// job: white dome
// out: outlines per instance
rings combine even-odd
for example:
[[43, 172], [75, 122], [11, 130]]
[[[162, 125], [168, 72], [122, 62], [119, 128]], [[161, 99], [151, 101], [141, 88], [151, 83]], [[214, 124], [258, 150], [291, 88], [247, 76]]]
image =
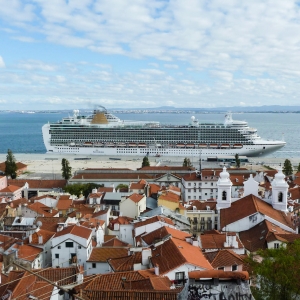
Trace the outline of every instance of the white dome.
[[223, 170], [220, 174], [220, 180], [223, 181], [228, 181], [230, 176], [230, 175], [227, 171], [225, 166], [224, 165]]
[[285, 176], [282, 171], [282, 167], [279, 167], [278, 169], [278, 173], [275, 174], [274, 179], [275, 181], [279, 183], [280, 181], [280, 183], [285, 182]]

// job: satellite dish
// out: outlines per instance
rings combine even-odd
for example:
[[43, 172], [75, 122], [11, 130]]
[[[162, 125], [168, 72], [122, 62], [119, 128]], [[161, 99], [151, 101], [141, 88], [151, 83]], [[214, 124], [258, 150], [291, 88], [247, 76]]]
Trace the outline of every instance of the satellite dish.
[[40, 221], [39, 222], [38, 220], [37, 225], [39, 228], [42, 226], [42, 222]]

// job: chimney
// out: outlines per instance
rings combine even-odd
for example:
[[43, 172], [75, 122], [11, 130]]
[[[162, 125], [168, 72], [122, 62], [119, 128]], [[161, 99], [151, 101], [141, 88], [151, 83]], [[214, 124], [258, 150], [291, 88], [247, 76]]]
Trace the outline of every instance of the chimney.
[[149, 257], [153, 256], [152, 255], [152, 252], [150, 248], [146, 248], [142, 250], [142, 265], [145, 266], [149, 264]]
[[29, 237], [29, 243], [32, 243], [32, 234], [30, 234]]
[[157, 263], [154, 268], [155, 274], [155, 275], [159, 276], [159, 266]]
[[42, 235], [38, 235], [38, 242], [39, 244], [43, 244], [43, 236]]
[[236, 235], [226, 235], [226, 241], [224, 243], [224, 247], [238, 248], [238, 243], [236, 239]]

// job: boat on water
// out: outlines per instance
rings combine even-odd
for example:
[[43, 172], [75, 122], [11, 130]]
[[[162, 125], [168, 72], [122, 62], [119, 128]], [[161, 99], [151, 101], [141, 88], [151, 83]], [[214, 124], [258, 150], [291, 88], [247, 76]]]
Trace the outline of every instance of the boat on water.
[[249, 127], [247, 122], [232, 120], [232, 113], [226, 113], [224, 123], [200, 123], [195, 117], [191, 117], [190, 123], [186, 125], [164, 125], [154, 121], [138, 121], [122, 120], [110, 113], [104, 107], [98, 106], [90, 116], [80, 115], [78, 110], [73, 110], [73, 115], [65, 118], [58, 122], [43, 125], [42, 130], [44, 143], [48, 153], [62, 153], [91, 155], [142, 156], [180, 156], [204, 156], [233, 155], [237, 154], [250, 157], [255, 157], [269, 154], [285, 146], [286, 142], [278, 140], [264, 140], [257, 133], [257, 129]]

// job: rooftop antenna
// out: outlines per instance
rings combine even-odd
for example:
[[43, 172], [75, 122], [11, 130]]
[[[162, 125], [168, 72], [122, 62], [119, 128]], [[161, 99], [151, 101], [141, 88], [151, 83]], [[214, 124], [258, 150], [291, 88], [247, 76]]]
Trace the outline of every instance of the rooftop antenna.
[[199, 165], [199, 171], [201, 174], [202, 168], [202, 157], [201, 159], [202, 150], [200, 150], [200, 154]]

